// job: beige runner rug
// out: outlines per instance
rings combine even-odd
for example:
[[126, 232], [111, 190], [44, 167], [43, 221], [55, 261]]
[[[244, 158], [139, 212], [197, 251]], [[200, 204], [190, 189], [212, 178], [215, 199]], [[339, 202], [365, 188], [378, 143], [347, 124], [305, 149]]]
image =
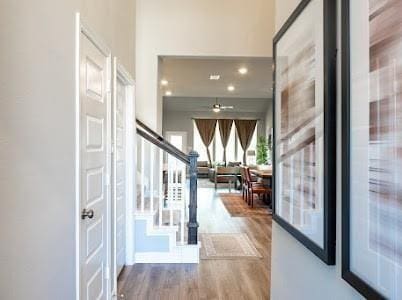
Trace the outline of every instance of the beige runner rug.
[[250, 258], [260, 258], [262, 257], [246, 234], [242, 233], [204, 233], [200, 234], [201, 240], [201, 250], [200, 254], [202, 259], [227, 259]]

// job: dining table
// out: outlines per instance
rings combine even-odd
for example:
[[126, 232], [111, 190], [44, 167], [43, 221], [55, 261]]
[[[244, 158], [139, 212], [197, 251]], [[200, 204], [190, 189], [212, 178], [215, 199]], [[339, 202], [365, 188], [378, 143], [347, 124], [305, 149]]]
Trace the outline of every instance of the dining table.
[[250, 172], [257, 177], [259, 182], [261, 182], [265, 185], [269, 187], [272, 187], [272, 169], [261, 170], [257, 169], [251, 169]]

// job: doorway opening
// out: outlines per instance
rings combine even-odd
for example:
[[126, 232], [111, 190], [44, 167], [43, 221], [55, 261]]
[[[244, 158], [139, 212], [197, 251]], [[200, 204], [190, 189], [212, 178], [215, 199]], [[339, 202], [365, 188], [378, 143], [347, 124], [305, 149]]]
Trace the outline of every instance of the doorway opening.
[[[271, 182], [272, 178], [270, 142], [272, 138], [272, 58], [252, 57], [159, 57], [159, 92], [163, 107], [162, 126], [163, 137], [180, 150], [188, 154], [191, 149], [199, 153], [197, 168], [198, 178], [198, 210], [199, 238], [201, 242], [200, 263], [193, 265], [180, 265], [156, 264], [135, 265], [127, 271], [125, 278], [120, 284], [120, 290], [128, 297], [165, 297], [169, 295], [187, 298], [237, 298], [241, 295], [246, 298], [261, 299], [268, 299], [270, 294], [271, 220]], [[174, 272], [175, 276], [169, 278], [169, 288], [164, 285], [166, 276]], [[148, 288], [142, 287], [143, 277], [151, 281]], [[251, 178], [246, 182], [245, 169]]]

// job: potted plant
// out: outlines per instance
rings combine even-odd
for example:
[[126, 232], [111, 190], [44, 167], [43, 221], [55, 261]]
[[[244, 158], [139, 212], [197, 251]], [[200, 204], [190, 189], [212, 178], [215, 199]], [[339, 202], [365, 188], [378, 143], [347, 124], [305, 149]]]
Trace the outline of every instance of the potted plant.
[[267, 144], [268, 149], [267, 154], [267, 160], [269, 165], [273, 164], [272, 163], [272, 134], [269, 134]]
[[261, 170], [265, 170], [270, 168], [270, 166], [268, 164], [268, 155], [269, 145], [266, 138], [264, 136], [260, 136], [257, 141], [257, 155], [256, 160], [257, 164], [257, 168]]

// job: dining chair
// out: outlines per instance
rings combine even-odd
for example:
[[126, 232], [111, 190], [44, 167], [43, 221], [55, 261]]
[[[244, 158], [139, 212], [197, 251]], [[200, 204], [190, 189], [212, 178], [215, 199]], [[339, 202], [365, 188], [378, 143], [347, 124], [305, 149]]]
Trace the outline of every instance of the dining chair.
[[250, 170], [247, 166], [244, 171], [245, 171], [245, 174], [248, 185], [247, 186], [247, 203], [253, 207], [254, 203], [254, 195], [257, 195], [259, 199], [261, 196], [266, 197], [270, 196], [272, 191], [270, 187], [265, 186], [261, 183], [255, 182], [252, 181]]
[[242, 196], [244, 201], [247, 201], [248, 197], [248, 182], [246, 177], [245, 168], [246, 167], [242, 166], [240, 168], [241, 182], [242, 192]]

